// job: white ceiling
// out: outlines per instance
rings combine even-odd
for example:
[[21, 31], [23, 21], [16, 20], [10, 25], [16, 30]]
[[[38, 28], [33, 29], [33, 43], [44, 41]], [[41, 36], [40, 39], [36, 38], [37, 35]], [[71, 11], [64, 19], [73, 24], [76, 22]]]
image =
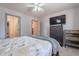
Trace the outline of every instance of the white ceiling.
[[43, 11], [36, 13], [38, 12], [32, 12], [33, 7], [32, 9], [32, 7], [28, 7], [25, 5], [30, 4], [32, 3], [0, 3], [0, 6], [3, 7], [16, 11], [26, 14], [34, 16], [38, 16], [38, 17], [46, 15], [57, 12], [63, 10], [75, 7], [79, 6], [79, 4], [77, 3], [45, 3], [45, 6], [41, 7], [45, 10], [42, 12]]

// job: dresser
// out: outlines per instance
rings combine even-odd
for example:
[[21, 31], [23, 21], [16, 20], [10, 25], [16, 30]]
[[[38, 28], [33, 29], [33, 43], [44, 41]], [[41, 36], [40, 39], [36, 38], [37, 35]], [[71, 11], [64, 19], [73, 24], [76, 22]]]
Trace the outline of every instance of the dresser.
[[56, 24], [58, 25], [51, 25], [50, 28], [50, 37], [55, 39], [59, 42], [62, 47], [63, 45], [63, 26], [60, 24]]
[[65, 48], [67, 46], [76, 47], [74, 48], [79, 48], [79, 30], [65, 30], [64, 33], [65, 44]]

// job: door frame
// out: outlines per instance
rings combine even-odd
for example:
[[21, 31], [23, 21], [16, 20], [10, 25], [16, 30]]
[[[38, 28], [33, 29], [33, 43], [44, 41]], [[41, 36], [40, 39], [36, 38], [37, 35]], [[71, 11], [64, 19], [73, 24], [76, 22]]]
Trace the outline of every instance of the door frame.
[[[32, 19], [31, 28], [31, 32], [32, 36], [33, 34], [32, 30], [33, 32], [32, 28], [33, 29], [32, 27], [33, 21], [39, 21], [39, 22], [41, 21], [37, 20]], [[40, 31], [40, 28], [39, 29]], [[40, 35], [40, 34], [39, 33], [39, 35]]]
[[5, 38], [7, 38], [7, 16], [9, 15], [10, 16], [14, 16], [19, 18], [19, 36], [21, 36], [21, 20], [20, 16], [13, 15], [8, 13], [5, 13]]

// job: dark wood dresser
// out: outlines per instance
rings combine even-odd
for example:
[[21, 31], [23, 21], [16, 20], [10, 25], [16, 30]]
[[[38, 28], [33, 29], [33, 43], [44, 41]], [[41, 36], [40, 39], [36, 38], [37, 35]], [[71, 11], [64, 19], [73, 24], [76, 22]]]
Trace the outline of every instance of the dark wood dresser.
[[77, 48], [79, 48], [79, 30], [65, 30], [64, 33], [65, 45], [65, 46], [69, 46]]
[[62, 47], [63, 45], [63, 28], [61, 24], [57, 24], [59, 25], [51, 25], [50, 28], [50, 37], [55, 39], [59, 42]]

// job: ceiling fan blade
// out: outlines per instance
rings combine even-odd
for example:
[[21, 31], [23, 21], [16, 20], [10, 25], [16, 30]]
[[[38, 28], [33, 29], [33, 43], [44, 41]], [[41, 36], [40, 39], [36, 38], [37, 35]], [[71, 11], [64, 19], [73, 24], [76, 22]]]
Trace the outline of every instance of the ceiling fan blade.
[[25, 5], [28, 7], [34, 7], [34, 5]]
[[34, 5], [38, 5], [40, 3], [34, 3]]
[[40, 3], [39, 5], [40, 7], [45, 5], [45, 3]]

